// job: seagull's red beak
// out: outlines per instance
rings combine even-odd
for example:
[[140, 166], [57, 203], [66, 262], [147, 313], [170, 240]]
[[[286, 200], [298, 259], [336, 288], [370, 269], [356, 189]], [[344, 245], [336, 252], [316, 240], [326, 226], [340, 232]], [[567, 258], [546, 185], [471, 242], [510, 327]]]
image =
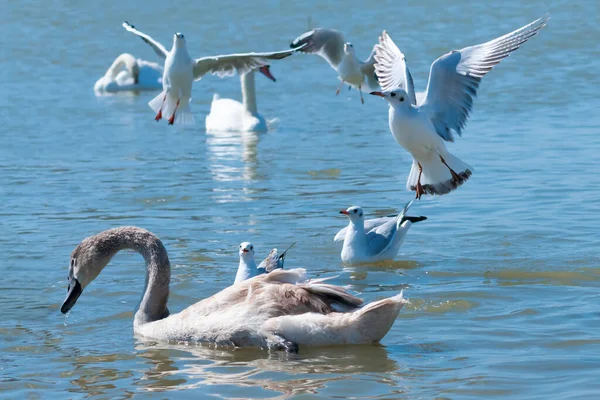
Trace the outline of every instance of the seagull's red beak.
[[276, 78], [271, 74], [269, 65], [266, 65], [259, 68], [259, 72], [260, 72], [268, 78], [274, 82], [276, 82]]
[[373, 91], [369, 93], [372, 95], [378, 96], [384, 98], [386, 97], [382, 92], [378, 91]]
[[249, 250], [247, 249], [242, 249], [242, 252], [245, 253], [249, 252]]
[[348, 215], [348, 211], [344, 210], [341, 210], [339, 213], [341, 214]]

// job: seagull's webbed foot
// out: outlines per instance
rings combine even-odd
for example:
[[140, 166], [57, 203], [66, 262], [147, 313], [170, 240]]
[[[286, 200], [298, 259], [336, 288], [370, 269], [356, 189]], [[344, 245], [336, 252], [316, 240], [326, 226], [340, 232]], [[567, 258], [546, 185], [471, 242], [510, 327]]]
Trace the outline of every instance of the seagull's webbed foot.
[[441, 155], [439, 156], [442, 163], [448, 168], [450, 172], [452, 177], [452, 182], [456, 185], [461, 185], [459, 184], [463, 183], [463, 178], [462, 178], [449, 166]]
[[342, 81], [336, 92], [336, 96], [339, 95], [340, 92], [343, 87], [344, 83], [344, 81]]
[[162, 109], [160, 109], [157, 114], [155, 118], [155, 122], [156, 120], [157, 122], [162, 119]]
[[176, 104], [176, 106], [173, 112], [173, 113], [169, 119], [168, 118], [168, 123], [169, 125], [173, 125], [174, 123], [176, 111], [177, 111], [180, 101], [178, 100]]

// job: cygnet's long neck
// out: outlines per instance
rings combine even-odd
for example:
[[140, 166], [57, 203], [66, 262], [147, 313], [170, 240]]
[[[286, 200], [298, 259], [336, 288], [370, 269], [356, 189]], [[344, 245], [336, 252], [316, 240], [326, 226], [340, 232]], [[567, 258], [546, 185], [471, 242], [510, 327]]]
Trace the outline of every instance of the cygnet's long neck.
[[255, 74], [253, 70], [241, 75], [241, 85], [243, 104], [246, 111], [252, 115], [257, 116], [257, 108], [255, 88]]
[[256, 263], [253, 257], [247, 256], [245, 257], [241, 256], [234, 284], [236, 284], [252, 277], [256, 276], [257, 267]]
[[147, 267], [145, 290], [134, 319], [134, 326], [166, 318], [169, 314], [167, 303], [169, 294], [170, 272], [170, 264], [167, 252], [159, 238], [147, 230], [135, 227], [122, 227], [108, 230], [96, 235], [96, 247], [102, 256], [110, 259], [118, 252], [125, 249], [131, 249], [140, 253], [144, 258]]

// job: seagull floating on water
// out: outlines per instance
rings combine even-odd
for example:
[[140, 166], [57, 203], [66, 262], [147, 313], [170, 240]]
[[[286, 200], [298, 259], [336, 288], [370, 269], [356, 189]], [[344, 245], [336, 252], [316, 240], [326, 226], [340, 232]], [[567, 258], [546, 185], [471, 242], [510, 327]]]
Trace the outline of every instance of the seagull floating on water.
[[342, 32], [332, 29], [318, 28], [304, 33], [292, 41], [290, 47], [305, 53], [316, 54], [320, 56], [326, 60], [332, 68], [338, 72], [341, 83], [336, 92], [338, 94], [345, 83], [359, 90], [361, 101], [364, 105], [364, 100], [362, 94], [362, 89], [365, 84], [365, 79], [368, 87], [368, 91], [379, 89], [374, 67], [374, 49], [371, 54], [365, 61], [361, 61], [356, 57], [354, 48], [352, 43], [346, 41]]
[[339, 231], [334, 238], [334, 242], [344, 240], [341, 256], [342, 261], [349, 264], [364, 263], [386, 260], [391, 260], [395, 258], [412, 223], [419, 222], [428, 219], [424, 216], [412, 217], [405, 215], [414, 200], [411, 200], [397, 216], [365, 220], [362, 208], [358, 206], [353, 206], [339, 212], [348, 216], [349, 222], [347, 227]]
[[190, 124], [195, 122], [189, 105], [193, 80], [200, 80], [206, 73], [211, 73], [221, 77], [233, 75], [236, 70], [240, 75], [256, 68], [269, 64], [269, 60], [278, 60], [290, 56], [296, 49], [275, 52], [249, 53], [222, 55], [192, 59], [187, 50], [186, 43], [183, 33], [174, 33], [172, 50], [168, 52], [163, 45], [146, 34], [139, 31], [131, 24], [124, 22], [122, 27], [138, 36], [144, 41], [150, 45], [159, 57], [165, 60], [163, 79], [163, 91], [147, 104], [156, 112], [155, 121], [162, 119], [163, 113], [170, 116], [167, 121], [171, 126], [175, 122], [183, 124]]
[[271, 272], [276, 269], [282, 269], [287, 251], [295, 245], [295, 242], [291, 245], [279, 256], [277, 248], [272, 249], [268, 256], [257, 267], [254, 257], [254, 247], [252, 243], [248, 242], [242, 242], [239, 247], [239, 253], [240, 259], [238, 269], [234, 283], [235, 284], [251, 278], [255, 276]]
[[418, 104], [412, 78], [405, 62], [405, 57], [388, 34], [384, 30], [375, 49], [375, 68], [382, 90], [370, 93], [385, 98], [389, 103], [389, 127], [397, 142], [413, 155], [413, 163], [407, 182], [407, 189], [415, 191], [417, 200], [424, 194], [441, 195], [449, 193], [468, 180], [472, 173], [472, 168], [456, 157], [449, 153], [444, 142], [454, 140], [453, 132], [460, 135], [466, 123], [481, 80], [493, 67], [536, 34], [546, 25], [550, 16], [546, 15], [523, 27], [489, 42], [452, 51], [438, 58], [431, 66], [429, 80], [424, 100]]

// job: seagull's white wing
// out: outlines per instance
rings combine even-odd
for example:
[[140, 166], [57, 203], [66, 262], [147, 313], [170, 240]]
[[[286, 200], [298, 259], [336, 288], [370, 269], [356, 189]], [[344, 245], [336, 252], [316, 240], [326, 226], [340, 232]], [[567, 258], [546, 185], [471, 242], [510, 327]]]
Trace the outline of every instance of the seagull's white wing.
[[462, 129], [466, 123], [481, 80], [496, 65], [503, 59], [509, 56], [511, 52], [517, 49], [530, 38], [538, 33], [547, 23], [550, 15], [546, 15], [533, 22], [508, 34], [483, 44], [452, 51], [438, 58], [431, 66], [425, 101], [422, 106], [424, 111], [428, 113], [439, 136], [448, 141], [454, 141], [453, 130], [460, 136]]
[[344, 54], [344, 46], [345, 40], [342, 32], [331, 29], [318, 28], [311, 31], [304, 33], [292, 41], [290, 47], [297, 49], [302, 46], [304, 46], [299, 51], [306, 53], [318, 54], [326, 60], [333, 69], [337, 70], [337, 67], [340, 63]]
[[270, 252], [266, 258], [258, 265], [257, 269], [259, 274], [268, 273], [278, 268], [282, 268], [279, 263], [279, 256], [277, 248], [273, 248]]
[[386, 31], [383, 31], [379, 39], [379, 44], [375, 45], [375, 69], [381, 88], [384, 92], [400, 88], [407, 92], [412, 104], [416, 106], [416, 99], [413, 80], [406, 64], [404, 55], [396, 45]]
[[241, 75], [253, 69], [269, 64], [269, 60], [278, 60], [289, 56], [294, 53], [297, 49], [292, 49], [275, 52], [256, 53], [234, 54], [200, 58], [195, 60], [193, 71], [195, 80], [199, 79], [207, 73], [211, 73], [220, 77], [231, 76], [236, 72]]
[[406, 213], [414, 201], [413, 199], [406, 204], [401, 212], [396, 216], [388, 219], [390, 220], [367, 233], [368, 247], [368, 253], [372, 256], [377, 256], [387, 250], [394, 242], [401, 226]]
[[148, 35], [143, 33], [138, 30], [132, 25], [126, 21], [122, 25], [126, 30], [138, 36], [145, 42], [150, 45], [158, 56], [162, 59], [166, 59], [168, 52], [163, 45], [152, 38]]
[[368, 85], [371, 91], [380, 89], [380, 87], [377, 76], [375, 72], [375, 47], [374, 47], [369, 57], [363, 62], [361, 64], [360, 68], [363, 74], [366, 78]]

